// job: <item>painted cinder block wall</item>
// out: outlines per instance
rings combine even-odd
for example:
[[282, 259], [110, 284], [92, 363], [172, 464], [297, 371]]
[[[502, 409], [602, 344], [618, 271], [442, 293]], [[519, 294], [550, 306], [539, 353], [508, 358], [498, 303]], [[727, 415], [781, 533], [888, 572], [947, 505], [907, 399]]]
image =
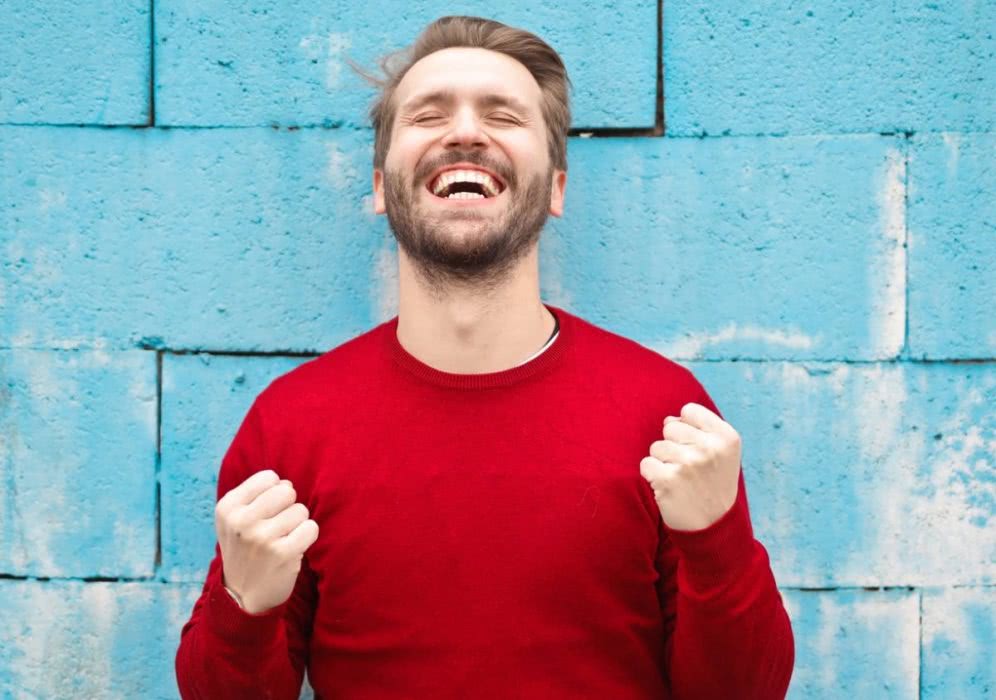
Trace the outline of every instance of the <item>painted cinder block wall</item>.
[[219, 460], [252, 400], [273, 378], [396, 314], [396, 244], [370, 201], [372, 138], [364, 113], [373, 92], [344, 63], [346, 55], [372, 67], [377, 56], [408, 43], [425, 23], [443, 14], [482, 14], [538, 32], [563, 53], [576, 89], [565, 217], [551, 220], [541, 240], [542, 297], [690, 367], [743, 437], [745, 474], [756, 534], [767, 549], [795, 631], [797, 657], [790, 698], [983, 698], [996, 696], [996, 144], [996, 1], [755, 3], [678, 0], [541, 4], [413, 0], [391, 3], [104, 0], [93, 2], [0, 2], [0, 698], [176, 698], [173, 653], [214, 549], [213, 510]]

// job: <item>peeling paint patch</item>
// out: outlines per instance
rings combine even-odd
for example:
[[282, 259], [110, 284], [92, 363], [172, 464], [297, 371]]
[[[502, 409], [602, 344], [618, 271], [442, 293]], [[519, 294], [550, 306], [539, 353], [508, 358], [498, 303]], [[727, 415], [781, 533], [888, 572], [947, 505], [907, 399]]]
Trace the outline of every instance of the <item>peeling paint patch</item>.
[[951, 698], [974, 698], [990, 697], [990, 691], [996, 688], [996, 670], [992, 658], [992, 651], [996, 646], [996, 589], [980, 587], [925, 591], [923, 595], [923, 699], [928, 700]]
[[870, 548], [880, 575], [894, 570], [893, 583], [960, 584], [984, 580], [996, 574], [996, 426], [987, 415], [996, 386], [996, 377], [981, 371], [952, 376], [953, 368], [940, 369], [929, 381], [927, 395], [943, 394], [947, 400], [941, 406], [910, 399], [905, 375], [909, 368], [901, 364], [893, 366], [873, 366], [862, 372], [862, 382], [852, 397], [854, 412], [852, 427], [857, 430], [860, 455], [876, 472], [875, 480], [861, 487], [861, 506], [874, 515], [871, 528], [862, 533], [870, 544], [859, 549], [843, 568], [856, 574], [867, 569]]

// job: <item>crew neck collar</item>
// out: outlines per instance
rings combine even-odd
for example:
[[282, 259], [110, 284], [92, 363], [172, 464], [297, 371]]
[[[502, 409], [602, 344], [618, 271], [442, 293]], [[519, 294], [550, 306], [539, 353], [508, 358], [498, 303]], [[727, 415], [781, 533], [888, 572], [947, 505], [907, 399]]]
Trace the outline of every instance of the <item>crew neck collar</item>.
[[395, 316], [382, 325], [382, 336], [389, 353], [397, 365], [420, 380], [443, 387], [475, 390], [510, 386], [541, 373], [548, 371], [562, 362], [573, 341], [574, 330], [572, 317], [561, 308], [544, 303], [545, 307], [555, 316], [559, 325], [559, 331], [552, 344], [537, 356], [522, 364], [501, 371], [482, 373], [453, 373], [440, 370], [423, 362], [407, 351], [398, 340], [397, 331], [399, 316]]

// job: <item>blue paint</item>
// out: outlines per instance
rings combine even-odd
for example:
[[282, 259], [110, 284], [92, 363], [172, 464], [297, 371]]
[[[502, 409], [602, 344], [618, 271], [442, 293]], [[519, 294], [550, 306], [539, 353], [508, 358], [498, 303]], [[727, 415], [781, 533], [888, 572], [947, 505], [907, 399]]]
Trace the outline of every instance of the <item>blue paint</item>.
[[265, 9], [251, 2], [200, 2], [176, 0], [156, 3], [156, 106], [158, 123], [172, 125], [306, 125], [367, 126], [367, 106], [376, 93], [342, 60], [347, 57], [372, 70], [381, 56], [410, 44], [423, 26], [443, 15], [472, 15], [488, 17], [537, 33], [561, 53], [575, 90], [572, 97], [574, 127], [653, 127], [655, 118], [657, 59], [657, 3], [653, 0], [629, 0], [624, 7], [588, 0], [563, 3], [416, 0], [397, 5], [393, 11], [382, 3], [358, 3], [341, 0], [323, 4], [320, 9], [305, 1], [283, 2]]
[[147, 124], [149, 119], [150, 7], [148, 0], [98, 0], [86, 3], [58, 0], [36, 3], [23, 0], [0, 2], [0, 124]]
[[996, 355], [996, 314], [992, 311], [996, 296], [996, 154], [996, 134], [926, 134], [913, 137], [910, 158], [909, 227], [910, 231], [910, 287], [909, 291], [910, 355], [918, 359], [990, 358]]
[[905, 0], [889, 3], [857, 2], [850, 0], [814, 3], [749, 4], [703, 0], [664, 1], [664, 67], [667, 129], [671, 135], [794, 134], [925, 131], [993, 131], [996, 122], [996, 3], [952, 0], [930, 3]]

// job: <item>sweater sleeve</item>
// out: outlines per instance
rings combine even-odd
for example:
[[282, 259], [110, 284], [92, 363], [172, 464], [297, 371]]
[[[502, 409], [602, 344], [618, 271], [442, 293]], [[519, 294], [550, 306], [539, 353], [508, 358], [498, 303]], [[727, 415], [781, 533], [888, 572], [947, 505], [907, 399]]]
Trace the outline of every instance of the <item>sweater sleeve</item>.
[[[224, 589], [221, 547], [217, 543], [200, 597], [195, 602], [191, 616], [183, 626], [175, 661], [177, 682], [181, 697], [185, 700], [236, 698], [249, 700], [259, 698], [296, 700], [300, 694], [304, 676], [317, 597], [316, 579], [305, 555], [292, 595], [282, 605], [260, 614], [251, 614], [241, 608]], [[253, 403], [223, 459], [219, 475], [217, 494], [218, 499], [253, 474], [268, 467], [264, 454], [262, 423], [257, 403]]]
[[[701, 700], [727, 698], [770, 700], [785, 698], [794, 665], [794, 639], [789, 619], [776, 584], [765, 547], [753, 537], [743, 471], [741, 464], [737, 497], [730, 509], [713, 524], [704, 529], [692, 531], [671, 530], [661, 521], [661, 546], [658, 558], [661, 574], [657, 587], [664, 621], [665, 674], [673, 700]], [[721, 415], [700, 384], [700, 395], [692, 400]]]

